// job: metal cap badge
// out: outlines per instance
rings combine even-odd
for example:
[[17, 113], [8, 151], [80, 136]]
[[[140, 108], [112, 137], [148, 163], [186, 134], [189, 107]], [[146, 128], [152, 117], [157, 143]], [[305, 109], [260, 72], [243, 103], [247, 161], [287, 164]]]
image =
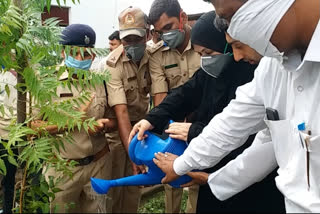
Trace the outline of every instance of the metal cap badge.
[[65, 45], [77, 46], [84, 47], [94, 47], [96, 38], [96, 36], [95, 32], [90, 26], [82, 24], [72, 24], [65, 28], [62, 32], [60, 43], [60, 44]]
[[127, 36], [130, 35], [136, 35], [141, 37], [145, 36], [146, 32], [146, 30], [148, 27], [147, 17], [145, 13], [139, 8], [130, 6], [128, 8], [121, 12], [118, 18], [119, 19], [119, 23], [120, 39], [122, 39]]

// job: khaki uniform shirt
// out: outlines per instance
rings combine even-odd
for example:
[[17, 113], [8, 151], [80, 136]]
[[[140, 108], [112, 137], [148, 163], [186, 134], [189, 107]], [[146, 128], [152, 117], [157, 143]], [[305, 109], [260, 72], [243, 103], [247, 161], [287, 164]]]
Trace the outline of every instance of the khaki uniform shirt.
[[[17, 113], [16, 109], [17, 101], [17, 89], [16, 91], [15, 86], [17, 83], [17, 78], [10, 72], [8, 71], [4, 73], [0, 73], [0, 105], [3, 105], [5, 114], [0, 113], [0, 137], [3, 139], [8, 139], [8, 131], [4, 129], [11, 123], [11, 119], [15, 118]], [[10, 96], [6, 93], [5, 86], [8, 85], [10, 92]]]
[[169, 90], [177, 87], [187, 82], [200, 67], [200, 55], [192, 49], [191, 40], [188, 44], [182, 55], [178, 50], [163, 46], [162, 43], [157, 43], [159, 47], [155, 47], [149, 52], [152, 54], [149, 61], [149, 65], [152, 82], [151, 92], [153, 96], [158, 93], [165, 93]]
[[127, 104], [130, 120], [133, 122], [141, 120], [146, 114], [149, 108], [149, 98], [148, 93], [150, 92], [151, 82], [148, 63], [149, 58], [149, 54], [147, 49], [140, 63], [139, 67], [131, 60], [124, 54], [124, 49], [122, 44], [109, 56], [106, 69], [110, 72], [111, 78], [107, 83], [108, 97], [108, 102], [111, 107], [121, 104]]
[[[70, 159], [79, 159], [84, 158], [88, 156], [94, 155], [108, 145], [104, 133], [99, 134], [96, 136], [89, 136], [83, 128], [80, 132], [76, 127], [75, 129], [71, 134], [74, 140], [72, 144], [68, 142], [64, 142], [65, 150], [61, 148], [60, 150], [60, 154], [63, 158]], [[96, 89], [90, 87], [84, 90], [92, 92], [95, 96], [90, 104], [86, 114], [88, 118], [92, 118], [99, 119], [103, 118], [105, 113], [108, 109], [105, 89], [103, 85], [96, 86]], [[81, 89], [77, 90], [73, 85], [71, 88], [71, 92], [66, 85], [66, 87], [59, 86], [57, 89], [57, 94], [58, 96], [57, 101], [61, 101], [77, 97], [82, 93]], [[66, 71], [60, 78], [60, 80], [64, 80], [68, 77], [68, 73]]]

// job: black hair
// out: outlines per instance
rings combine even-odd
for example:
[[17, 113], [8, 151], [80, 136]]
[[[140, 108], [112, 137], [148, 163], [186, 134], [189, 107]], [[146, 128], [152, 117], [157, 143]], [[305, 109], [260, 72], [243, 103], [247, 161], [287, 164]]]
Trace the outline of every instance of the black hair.
[[217, 14], [216, 17], [214, 21], [214, 25], [216, 28], [217, 29], [221, 32], [226, 32], [229, 26], [228, 22], [226, 22], [228, 21], [224, 19], [219, 17]]
[[119, 31], [117, 30], [113, 32], [108, 38], [110, 40], [114, 40], [115, 39], [121, 41], [119, 35]]
[[164, 13], [169, 17], [176, 17], [179, 19], [180, 17], [181, 7], [178, 1], [179, 0], [154, 0], [154, 1], [151, 6], [151, 8], [149, 14], [149, 19], [150, 23], [154, 25], [160, 18]]
[[191, 32], [191, 43], [194, 44], [202, 46], [221, 53], [225, 53], [229, 52], [232, 53], [232, 49], [230, 46], [226, 46], [227, 42], [226, 40], [225, 33], [224, 32], [217, 29], [213, 23], [216, 18], [216, 13], [213, 11], [204, 14], [200, 17], [194, 25]]

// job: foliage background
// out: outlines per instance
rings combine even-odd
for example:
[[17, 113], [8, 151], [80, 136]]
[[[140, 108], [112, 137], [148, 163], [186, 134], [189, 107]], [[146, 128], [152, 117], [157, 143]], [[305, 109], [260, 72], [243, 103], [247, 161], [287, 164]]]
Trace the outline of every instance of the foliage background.
[[[138, 213], [165, 213], [165, 193], [163, 189], [162, 191], [155, 193], [149, 196], [143, 197], [142, 197], [138, 211]], [[185, 213], [186, 209], [188, 194], [188, 192], [187, 191], [183, 191], [182, 199], [181, 204], [181, 208], [180, 213]]]
[[[6, 155], [11, 163], [23, 169], [23, 177], [21, 182], [17, 187], [17, 192], [15, 212], [49, 212], [49, 201], [54, 198], [54, 193], [60, 191], [55, 185], [52, 178], [47, 183], [42, 174], [43, 164], [72, 176], [71, 170], [74, 165], [61, 158], [57, 152], [63, 145], [63, 140], [74, 143], [69, 133], [75, 129], [87, 129], [95, 124], [94, 120], [89, 118], [83, 121], [84, 112], [79, 112], [78, 108], [89, 100], [90, 94], [83, 92], [80, 97], [62, 102], [55, 102], [57, 88], [61, 86], [71, 88], [72, 84], [81, 90], [103, 84], [109, 77], [107, 72], [95, 73], [89, 71], [69, 69], [69, 76], [67, 80], [59, 81], [59, 77], [67, 70], [65, 66], [59, 66], [62, 59], [59, 55], [63, 49], [68, 53], [75, 54], [75, 48], [59, 46], [59, 41], [61, 30], [58, 25], [59, 20], [52, 18], [42, 22], [41, 15], [46, 7], [50, 13], [51, 0], [0, 0], [0, 64], [3, 68], [1, 72], [5, 72], [13, 68], [18, 74], [18, 83], [16, 87], [17, 92], [10, 91], [6, 85], [5, 89], [8, 96], [18, 92], [17, 116], [11, 111], [12, 122], [8, 128], [9, 132], [9, 142], [1, 141], [9, 154], [0, 156], [0, 173], [7, 174], [3, 159]], [[39, 118], [46, 120], [48, 125], [55, 125], [61, 128], [68, 127], [65, 131], [57, 135], [50, 135], [44, 127], [40, 130], [34, 130], [30, 128], [30, 122]], [[103, 56], [107, 54], [107, 50], [101, 49], [90, 49], [88, 52]], [[0, 103], [0, 117], [5, 114], [4, 105]], [[79, 78], [75, 80], [70, 76], [76, 71]], [[14, 148], [19, 148], [19, 156], [12, 153]], [[80, 48], [82, 56], [84, 50]]]

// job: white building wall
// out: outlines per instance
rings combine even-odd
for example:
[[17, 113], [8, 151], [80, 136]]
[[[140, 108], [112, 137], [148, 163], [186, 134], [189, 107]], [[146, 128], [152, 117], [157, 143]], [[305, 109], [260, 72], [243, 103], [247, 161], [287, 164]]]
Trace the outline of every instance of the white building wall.
[[[150, 7], [153, 1], [154, 0], [80, 0], [80, 4], [73, 4], [71, 0], [66, 0], [66, 5], [61, 4], [64, 6], [70, 7], [69, 14], [69, 24], [75, 24], [77, 23], [90, 25], [94, 29], [96, 33], [96, 47], [101, 48], [108, 47], [108, 36], [113, 32], [118, 29], [118, 14], [123, 10], [129, 6], [135, 6], [139, 7], [148, 15]], [[211, 4], [206, 3], [201, 0], [179, 0], [181, 6], [187, 14], [192, 14], [204, 12], [209, 11], [214, 9]], [[53, 0], [53, 6], [58, 4]], [[63, 0], [59, 1], [63, 3]], [[197, 1], [196, 4], [193, 2]]]
[[[69, 24], [86, 24], [91, 26], [95, 30], [96, 34], [96, 48], [103, 48], [108, 47], [108, 37], [113, 31], [117, 29], [114, 23], [117, 18], [116, 8], [117, 8], [117, 0], [81, 0], [79, 4], [73, 4], [71, 0], [67, 0], [66, 5], [63, 4], [62, 6], [70, 7], [69, 12]], [[56, 2], [52, 4], [57, 5]], [[64, 0], [60, 0], [61, 3]]]

